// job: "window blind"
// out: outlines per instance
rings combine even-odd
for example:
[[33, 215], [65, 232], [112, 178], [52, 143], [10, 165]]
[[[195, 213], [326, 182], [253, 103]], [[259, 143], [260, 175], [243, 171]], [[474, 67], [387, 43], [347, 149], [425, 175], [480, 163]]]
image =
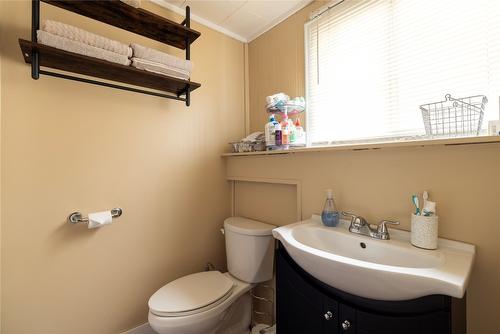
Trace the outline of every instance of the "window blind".
[[458, 98], [476, 95], [486, 95], [489, 101], [485, 114], [484, 129], [488, 119], [499, 119], [500, 73], [500, 1], [490, 0], [362, 0], [345, 0], [305, 25], [307, 118], [309, 144], [321, 144], [343, 141], [372, 140], [393, 138], [401, 139], [426, 135], [419, 106], [428, 103], [443, 101], [446, 93]]

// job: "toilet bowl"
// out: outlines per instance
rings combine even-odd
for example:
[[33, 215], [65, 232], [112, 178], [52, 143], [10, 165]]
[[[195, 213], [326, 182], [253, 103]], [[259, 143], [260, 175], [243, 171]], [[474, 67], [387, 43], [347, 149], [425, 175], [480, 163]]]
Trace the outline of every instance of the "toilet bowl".
[[224, 229], [226, 240], [226, 252], [228, 260], [228, 272], [210, 271], [196, 273], [182, 277], [167, 284], [154, 293], [148, 302], [149, 308], [148, 318], [150, 325], [157, 333], [164, 334], [248, 334], [251, 321], [252, 300], [249, 292], [256, 283], [263, 282], [271, 279], [273, 274], [273, 264], [274, 242], [271, 233], [274, 226], [240, 217], [230, 217], [224, 221]]
[[[231, 287], [227, 293], [222, 293], [219, 298], [212, 301], [209, 297], [205, 300], [210, 304], [200, 307], [196, 307], [196, 297], [192, 298], [187, 294], [185, 298], [193, 302], [192, 310], [188, 305], [189, 301], [185, 303], [185, 307], [178, 307], [181, 305], [164, 305], [153, 300], [154, 295], [150, 300], [149, 305], [150, 309], [148, 317], [150, 325], [156, 332], [164, 334], [199, 334], [204, 333], [208, 334], [225, 333], [229, 333], [222, 331], [226, 328], [232, 328], [231, 334], [247, 334], [251, 316], [251, 299], [249, 292], [253, 285], [248, 283], [243, 282], [233, 277], [228, 273], [221, 274], [217, 271], [198, 273], [199, 284], [206, 284], [206, 278], [203, 274], [211, 274], [220, 275], [232, 283]], [[162, 293], [160, 288], [158, 292], [158, 300], [164, 296], [166, 301], [170, 296], [166, 293]], [[215, 291], [207, 287], [207, 291]], [[196, 285], [196, 279], [191, 282]], [[223, 289], [216, 292], [221, 293]], [[238, 329], [238, 324], [242, 325]], [[166, 308], [170, 311], [165, 312]]]

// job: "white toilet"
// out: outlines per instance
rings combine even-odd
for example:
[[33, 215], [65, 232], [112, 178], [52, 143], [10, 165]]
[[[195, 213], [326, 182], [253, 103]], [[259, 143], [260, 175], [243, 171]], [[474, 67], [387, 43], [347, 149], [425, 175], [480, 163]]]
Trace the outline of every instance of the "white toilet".
[[224, 223], [228, 272], [210, 271], [196, 273], [182, 277], [167, 284], [154, 293], [149, 300], [149, 324], [155, 331], [161, 334], [248, 334], [251, 320], [251, 299], [249, 291], [255, 284], [272, 279], [273, 273], [274, 240], [271, 233], [274, 226], [260, 222], [240, 217], [229, 217]]

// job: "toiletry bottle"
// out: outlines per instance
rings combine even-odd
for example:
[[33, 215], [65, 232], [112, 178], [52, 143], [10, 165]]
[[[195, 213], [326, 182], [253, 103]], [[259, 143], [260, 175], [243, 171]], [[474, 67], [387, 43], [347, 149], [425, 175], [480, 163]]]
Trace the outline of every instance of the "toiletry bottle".
[[282, 142], [282, 133], [281, 124], [278, 122], [276, 122], [275, 127], [275, 145], [277, 148], [281, 148]]
[[296, 141], [296, 129], [293, 121], [290, 117], [288, 120], [289, 127], [289, 131], [290, 135], [289, 136], [290, 144], [294, 144]]
[[289, 148], [290, 140], [290, 130], [289, 125], [288, 118], [287, 114], [284, 114], [281, 126], [282, 134], [282, 136], [281, 143], [284, 149], [288, 149]]
[[297, 117], [295, 123], [295, 130], [296, 142], [299, 144], [301, 144], [305, 143], [304, 137], [304, 133], [303, 129], [301, 125], [300, 119], [301, 118]]
[[266, 147], [273, 147], [275, 144], [275, 128], [276, 122], [274, 117], [274, 113], [269, 118], [269, 122], [266, 124], [265, 129], [265, 135]]
[[339, 213], [336, 209], [333, 197], [333, 193], [331, 189], [327, 189], [327, 197], [321, 216], [322, 221], [325, 226], [334, 227], [338, 225], [339, 221]]

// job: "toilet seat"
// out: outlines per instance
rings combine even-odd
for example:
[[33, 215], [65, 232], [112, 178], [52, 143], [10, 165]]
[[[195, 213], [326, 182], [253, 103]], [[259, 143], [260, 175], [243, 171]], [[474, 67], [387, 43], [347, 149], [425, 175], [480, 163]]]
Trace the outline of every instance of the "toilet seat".
[[208, 271], [193, 274], [182, 277], [167, 284], [161, 288], [150, 298], [148, 303], [151, 313], [161, 317], [178, 317], [196, 314], [210, 309], [218, 305], [231, 296], [234, 286], [234, 282], [229, 278], [218, 271]]

